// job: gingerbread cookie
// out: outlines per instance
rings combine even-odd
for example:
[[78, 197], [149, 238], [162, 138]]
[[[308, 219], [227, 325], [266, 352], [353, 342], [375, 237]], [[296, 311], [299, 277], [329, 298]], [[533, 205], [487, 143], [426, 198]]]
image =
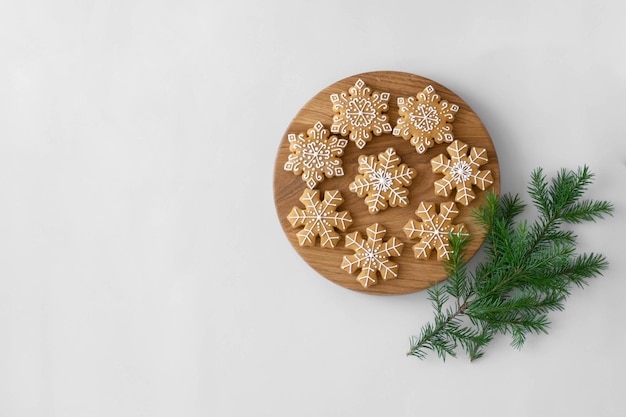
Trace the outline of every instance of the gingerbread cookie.
[[360, 173], [349, 186], [349, 190], [355, 193], [360, 197], [365, 197], [365, 202], [371, 214], [375, 214], [389, 206], [394, 207], [398, 206], [405, 207], [409, 202], [408, 196], [409, 192], [408, 188], [416, 176], [416, 171], [405, 164], [401, 164], [401, 160], [394, 148], [389, 148], [377, 157], [373, 155], [361, 155], [358, 159], [359, 165], [358, 172]]
[[467, 234], [465, 224], [453, 224], [453, 220], [457, 217], [459, 213], [454, 202], [445, 202], [440, 204], [439, 212], [437, 212], [436, 203], [425, 202], [421, 202], [416, 212], [420, 220], [412, 219], [402, 228], [409, 239], [421, 239], [413, 247], [414, 254], [417, 259], [428, 259], [433, 249], [437, 251], [437, 259], [440, 261], [450, 259], [450, 233], [454, 233]]
[[456, 194], [455, 201], [467, 206], [476, 197], [471, 186], [475, 186], [484, 191], [489, 185], [493, 184], [493, 179], [490, 170], [480, 171], [479, 168], [488, 162], [487, 151], [483, 148], [470, 147], [459, 140], [456, 140], [446, 148], [450, 158], [449, 160], [443, 153], [431, 160], [431, 164], [433, 172], [443, 174], [443, 178], [435, 181], [435, 194], [446, 197], [450, 195], [453, 189], [456, 189]]
[[338, 190], [326, 191], [324, 195], [324, 200], [320, 201], [320, 190], [305, 189], [299, 200], [305, 205], [304, 209], [294, 207], [287, 217], [293, 228], [303, 226], [304, 228], [297, 233], [297, 235], [300, 246], [314, 246], [316, 241], [316, 237], [320, 236], [320, 246], [324, 248], [333, 248], [341, 237], [334, 229], [345, 231], [353, 221], [348, 211], [336, 212], [337, 207], [343, 203], [343, 198]]
[[352, 274], [360, 269], [362, 271], [357, 275], [357, 280], [364, 287], [369, 287], [376, 284], [378, 280], [377, 276], [379, 273], [383, 280], [388, 280], [397, 278], [398, 274], [398, 265], [388, 259], [392, 256], [400, 256], [404, 244], [394, 236], [387, 241], [383, 241], [386, 231], [383, 227], [376, 223], [366, 229], [367, 239], [361, 236], [360, 232], [356, 232], [346, 235], [346, 242], [345, 247], [354, 251], [354, 255], [345, 255], [340, 267]]
[[285, 171], [291, 171], [296, 175], [301, 175], [303, 179], [309, 188], [315, 188], [325, 177], [344, 176], [341, 157], [348, 142], [347, 140], [336, 136], [329, 136], [329, 132], [319, 120], [312, 128], [307, 130], [306, 134], [302, 133], [298, 134], [288, 134], [289, 147], [290, 153], [288, 160], [284, 165]]
[[372, 139], [372, 134], [378, 136], [384, 133], [390, 133], [392, 129], [387, 115], [382, 113], [387, 112], [390, 93], [373, 91], [359, 78], [354, 86], [349, 88], [347, 93], [331, 94], [330, 98], [334, 112], [333, 123], [331, 127], [331, 132], [346, 136], [361, 149]]
[[454, 138], [452, 132], [455, 115], [459, 111], [459, 106], [442, 99], [435, 91], [434, 87], [430, 85], [414, 97], [398, 97], [399, 117], [392, 134], [409, 140], [419, 154], [423, 154], [427, 149], [433, 147], [435, 143], [452, 142]]

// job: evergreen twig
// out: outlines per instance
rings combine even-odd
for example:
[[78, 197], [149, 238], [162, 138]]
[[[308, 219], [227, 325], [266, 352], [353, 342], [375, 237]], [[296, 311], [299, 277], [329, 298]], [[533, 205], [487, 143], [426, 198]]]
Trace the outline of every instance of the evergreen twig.
[[505, 194], [499, 197], [492, 193], [488, 194], [485, 204], [475, 211], [476, 220], [486, 231], [483, 247], [484, 259], [470, 272], [464, 256], [469, 241], [466, 236], [450, 235], [452, 255], [446, 266], [449, 277], [445, 282], [428, 289], [428, 295], [434, 309], [434, 320], [423, 326], [419, 335], [411, 338], [409, 355], [424, 358], [429, 351], [434, 351], [444, 362], [448, 355], [455, 357], [459, 348], [466, 352], [471, 361], [480, 358], [484, 353], [484, 348], [498, 334], [510, 335], [512, 347], [520, 349], [529, 334], [547, 333], [550, 324], [548, 312], [561, 310], [573, 284], [581, 288], [609, 266], [603, 254], [576, 254], [576, 237], [572, 231], [563, 229], [563, 225], [594, 221], [614, 212], [611, 202], [581, 199], [594, 177], [585, 165], [576, 171], [561, 170], [549, 182], [540, 167], [532, 172], [528, 187], [528, 193], [538, 211], [537, 219], [531, 223], [516, 218], [526, 209], [519, 195]]

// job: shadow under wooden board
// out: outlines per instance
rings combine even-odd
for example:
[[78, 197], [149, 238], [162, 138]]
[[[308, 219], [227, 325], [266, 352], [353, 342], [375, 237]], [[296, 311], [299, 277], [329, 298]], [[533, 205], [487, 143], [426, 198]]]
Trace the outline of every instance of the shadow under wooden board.
[[[483, 242], [483, 231], [473, 218], [472, 211], [484, 202], [488, 189], [499, 194], [500, 174], [496, 151], [487, 130], [472, 109], [456, 94], [438, 83], [414, 74], [390, 71], [381, 71], [358, 74], [341, 80], [325, 88], [306, 103], [287, 128], [280, 144], [275, 164], [274, 179], [274, 196], [277, 213], [284, 232], [297, 253], [319, 274], [342, 287], [371, 294], [406, 294], [425, 289], [447, 278], [443, 262], [438, 260], [434, 248], [428, 259], [416, 259], [413, 246], [422, 240], [418, 237], [409, 238], [403, 229], [410, 220], [422, 220], [415, 212], [422, 202], [435, 203], [438, 210], [441, 203], [454, 202], [457, 189], [453, 189], [448, 197], [435, 194], [435, 182], [443, 177], [442, 173], [434, 173], [431, 160], [442, 154], [453, 161], [447, 149], [451, 142], [437, 143], [420, 154], [410, 142], [390, 132], [375, 136], [360, 149], [348, 136], [330, 132], [335, 113], [330, 96], [336, 94], [335, 101], [344, 93], [350, 98], [349, 89], [360, 81], [373, 92], [389, 92], [387, 116], [390, 126], [395, 128], [399, 117], [398, 98], [415, 97], [427, 87], [432, 86], [441, 99], [459, 106], [451, 126], [454, 138], [473, 148], [486, 150], [488, 161], [479, 167], [480, 172], [490, 171], [493, 182], [483, 190], [473, 185], [474, 200], [467, 205], [456, 203], [457, 216], [452, 223], [465, 225], [465, 231], [472, 237], [467, 252], [467, 260], [475, 254]], [[388, 207], [372, 215], [364, 199], [348, 188], [359, 174], [359, 155], [378, 156], [390, 148], [394, 150], [404, 164], [413, 169], [416, 174], [408, 188], [408, 204], [404, 206]], [[320, 122], [330, 135], [347, 141], [341, 156], [343, 174], [324, 179], [311, 187], [298, 175], [284, 168], [291, 154], [289, 136], [304, 134]], [[301, 246], [297, 234], [304, 226], [293, 226], [288, 217], [294, 208], [306, 209], [300, 198], [307, 189], [319, 190], [320, 200], [324, 200], [326, 191], [339, 191], [344, 201], [334, 209], [338, 214], [347, 210], [353, 220], [344, 231], [334, 229], [340, 236], [334, 247], [320, 247], [320, 236], [315, 237], [315, 246]], [[396, 237], [396, 243], [403, 243], [399, 256], [390, 255], [387, 260], [397, 265], [397, 277], [384, 280], [377, 272], [377, 282], [364, 287], [357, 279], [359, 269], [351, 273], [341, 267], [345, 256], [355, 256], [355, 250], [346, 248], [346, 236], [357, 232], [367, 241], [366, 229], [376, 223], [386, 230], [383, 242]]]

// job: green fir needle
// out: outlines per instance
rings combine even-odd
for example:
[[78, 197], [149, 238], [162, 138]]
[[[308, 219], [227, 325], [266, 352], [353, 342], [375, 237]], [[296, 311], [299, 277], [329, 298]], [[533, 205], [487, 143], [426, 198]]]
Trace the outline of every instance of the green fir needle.
[[486, 232], [483, 248], [484, 258], [470, 272], [464, 256], [468, 242], [467, 236], [451, 235], [450, 244], [453, 255], [446, 263], [449, 279], [430, 288], [427, 293], [435, 311], [433, 320], [423, 326], [418, 336], [411, 337], [408, 355], [424, 358], [429, 351], [434, 351], [444, 362], [448, 355], [455, 357], [460, 348], [473, 360], [483, 357], [485, 347], [497, 334], [510, 335], [513, 348], [522, 348], [528, 334], [547, 333], [550, 323], [548, 317], [550, 311], [562, 310], [573, 285], [583, 288], [589, 279], [600, 275], [609, 265], [602, 254], [576, 254], [576, 237], [571, 230], [563, 229], [564, 225], [595, 221], [613, 213], [613, 205], [608, 201], [583, 200], [583, 195], [595, 177], [585, 165], [576, 171], [562, 170], [548, 182], [541, 167], [532, 172], [527, 191], [539, 213], [533, 223], [516, 219], [526, 208], [518, 195], [505, 194], [499, 197], [492, 193], [488, 194], [486, 202], [473, 213]]

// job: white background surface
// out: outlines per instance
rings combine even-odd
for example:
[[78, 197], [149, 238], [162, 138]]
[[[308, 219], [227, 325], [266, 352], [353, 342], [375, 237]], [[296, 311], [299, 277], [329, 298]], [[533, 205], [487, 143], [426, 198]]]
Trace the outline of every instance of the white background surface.
[[[619, 416], [626, 409], [624, 306], [626, 259], [623, 248], [626, 166], [626, 52], [623, 2], [577, 1], [405, 1], [100, 1], [7, 1], [0, 8], [0, 416], [382, 416], [449, 415], [482, 416]], [[456, 92], [474, 109], [489, 130], [499, 155], [503, 191], [524, 193], [529, 173], [539, 165], [549, 174], [588, 163], [598, 177], [588, 196], [615, 202], [616, 216], [596, 224], [576, 227], [581, 250], [603, 252], [612, 264], [609, 271], [585, 290], [574, 290], [564, 312], [553, 313], [551, 335], [531, 337], [520, 352], [509, 347], [507, 338], [497, 338], [480, 361], [407, 358], [408, 340], [432, 315], [425, 292], [396, 297], [375, 297], [353, 292], [326, 281], [301, 260], [285, 238], [274, 212], [272, 182], [275, 153], [287, 125], [306, 101], [324, 87], [350, 75], [373, 70], [405, 71], [431, 78]]]

